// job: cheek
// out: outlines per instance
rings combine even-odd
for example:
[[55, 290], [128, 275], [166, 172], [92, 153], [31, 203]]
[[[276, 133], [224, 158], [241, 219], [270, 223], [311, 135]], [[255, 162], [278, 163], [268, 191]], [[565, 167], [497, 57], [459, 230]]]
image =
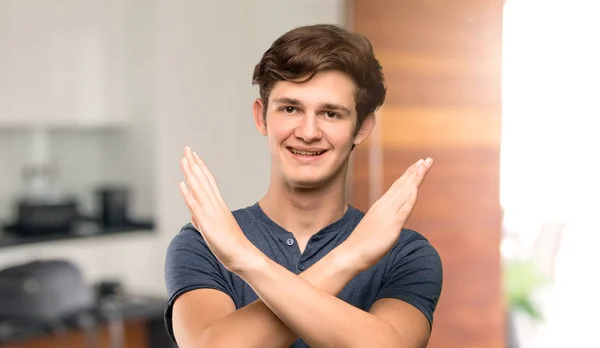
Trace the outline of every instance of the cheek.
[[267, 129], [267, 135], [269, 146], [271, 150], [275, 150], [281, 146], [281, 143], [285, 141], [291, 134], [290, 130], [280, 124], [268, 124]]
[[292, 124], [284, 122], [281, 122], [273, 122], [267, 123], [267, 135], [271, 141], [275, 142], [279, 142], [286, 139], [292, 135], [294, 128]]
[[326, 138], [335, 148], [342, 149], [347, 147], [349, 148], [351, 147], [354, 139], [354, 131], [352, 127], [331, 127], [333, 128], [325, 130]]

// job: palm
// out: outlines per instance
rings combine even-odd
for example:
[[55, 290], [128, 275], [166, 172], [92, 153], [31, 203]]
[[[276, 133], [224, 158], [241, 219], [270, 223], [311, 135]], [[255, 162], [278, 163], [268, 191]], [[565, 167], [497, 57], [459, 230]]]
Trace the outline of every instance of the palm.
[[181, 161], [181, 168], [187, 183], [180, 182], [180, 190], [187, 205], [192, 215], [192, 223], [201, 234], [213, 253], [225, 267], [235, 264], [236, 258], [241, 254], [240, 249], [247, 247], [249, 243], [221, 196], [215, 179], [199, 156], [186, 147], [184, 158]]
[[396, 180], [388, 190], [369, 210], [359, 225], [366, 228], [357, 228], [358, 233], [353, 233], [349, 239], [351, 243], [359, 247], [366, 267], [369, 267], [381, 259], [395, 244], [416, 203], [419, 187], [432, 164], [431, 158], [425, 161], [420, 161], [411, 166], [400, 178]]

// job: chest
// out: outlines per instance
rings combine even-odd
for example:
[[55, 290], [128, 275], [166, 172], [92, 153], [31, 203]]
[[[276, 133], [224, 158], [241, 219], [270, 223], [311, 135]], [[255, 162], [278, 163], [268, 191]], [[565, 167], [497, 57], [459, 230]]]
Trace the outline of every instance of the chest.
[[[385, 268], [383, 262], [381, 262], [350, 280], [343, 289], [337, 296], [341, 300], [363, 310], [368, 311], [374, 302], [378, 292], [382, 287], [383, 281], [385, 274]], [[300, 247], [297, 248], [297, 253], [281, 254], [277, 253], [268, 255], [267, 256], [294, 274], [299, 274], [316, 263], [327, 254], [311, 254], [311, 245], [309, 241], [305, 247], [304, 251], [300, 254]], [[259, 299], [253, 288], [235, 274], [231, 274], [231, 286], [235, 293], [237, 310]]]

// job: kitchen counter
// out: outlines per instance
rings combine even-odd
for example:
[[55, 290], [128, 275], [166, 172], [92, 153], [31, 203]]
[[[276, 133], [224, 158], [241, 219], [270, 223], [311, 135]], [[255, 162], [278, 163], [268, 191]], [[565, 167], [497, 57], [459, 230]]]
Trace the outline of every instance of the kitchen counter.
[[91, 238], [96, 238], [104, 236], [108, 236], [133, 233], [153, 233], [154, 223], [149, 221], [136, 221], [130, 223], [123, 227], [111, 229], [102, 228], [98, 224], [92, 223], [88, 223], [82, 224], [72, 232], [58, 233], [45, 235], [27, 236], [20, 235], [8, 228], [0, 230], [0, 248], [23, 245], [50, 242], [64, 240]]

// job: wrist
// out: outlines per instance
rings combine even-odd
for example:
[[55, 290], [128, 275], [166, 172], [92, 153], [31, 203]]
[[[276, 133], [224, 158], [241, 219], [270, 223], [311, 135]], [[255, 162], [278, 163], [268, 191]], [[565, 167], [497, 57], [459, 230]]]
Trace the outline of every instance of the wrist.
[[238, 274], [241, 278], [245, 274], [253, 273], [257, 271], [264, 270], [264, 268], [268, 266], [268, 258], [258, 249], [253, 245], [248, 246], [250, 247], [241, 248], [240, 252], [237, 253], [237, 257], [233, 260], [228, 268], [232, 272]]
[[365, 227], [359, 225], [349, 238], [344, 241], [338, 248], [341, 255], [340, 259], [347, 264], [349, 264], [360, 273], [367, 270], [377, 263], [383, 255], [381, 253], [382, 249], [372, 237], [360, 232], [360, 229]]
[[364, 257], [357, 246], [353, 245], [352, 241], [347, 240], [331, 252], [331, 268], [335, 270], [336, 273], [349, 274], [354, 276], [370, 268], [371, 266]]

